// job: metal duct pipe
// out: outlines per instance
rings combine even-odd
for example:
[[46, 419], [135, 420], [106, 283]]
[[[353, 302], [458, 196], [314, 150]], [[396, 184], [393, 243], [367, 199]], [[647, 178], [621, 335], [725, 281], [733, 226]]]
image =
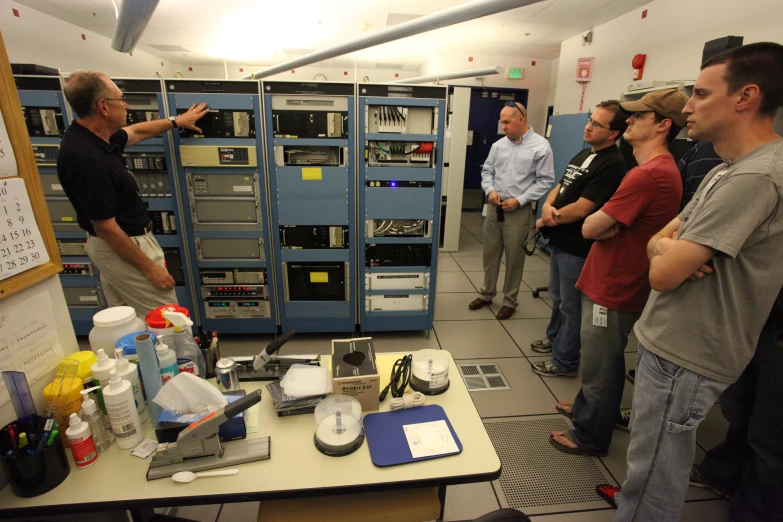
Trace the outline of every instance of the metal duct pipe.
[[384, 83], [399, 83], [412, 84], [425, 83], [437, 80], [445, 80], [498, 74], [502, 74], [505, 70], [505, 68], [498, 66], [491, 66], [493, 67], [488, 67], [459, 72], [403, 79], [386, 82]]
[[242, 79], [257, 79], [266, 77], [289, 70], [385, 43], [478, 18], [537, 3], [543, 0], [475, 0], [470, 2], [415, 19], [389, 28], [374, 34], [349, 42], [302, 56], [242, 77]]
[[120, 9], [113, 36], [111, 45], [113, 49], [119, 52], [126, 53], [131, 52], [136, 46], [160, 1], [161, 0], [123, 0]]

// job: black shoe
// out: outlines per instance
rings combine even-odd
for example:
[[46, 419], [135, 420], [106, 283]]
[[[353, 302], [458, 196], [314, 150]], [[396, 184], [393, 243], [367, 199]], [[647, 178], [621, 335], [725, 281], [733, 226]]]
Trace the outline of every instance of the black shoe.
[[628, 370], [627, 375], [626, 373], [626, 378], [631, 384], [635, 384], [635, 370]]
[[718, 494], [730, 500], [731, 496], [726, 490], [711, 482], [701, 471], [697, 464], [693, 464], [690, 475], [689, 485], [696, 487], [709, 489]]
[[629, 426], [631, 417], [632, 409], [630, 408], [620, 408], [618, 414], [618, 418], [615, 422], [615, 428], [624, 431], [629, 432], [630, 430]]

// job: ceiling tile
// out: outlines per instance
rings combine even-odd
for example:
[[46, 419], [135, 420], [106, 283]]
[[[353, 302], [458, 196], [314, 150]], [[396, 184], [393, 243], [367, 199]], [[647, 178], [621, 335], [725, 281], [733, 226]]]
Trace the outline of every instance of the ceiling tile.
[[516, 55], [534, 58], [543, 58], [559, 55], [560, 47], [558, 46], [546, 46], [528, 45], [522, 47], [517, 50]]
[[509, 21], [518, 21], [516, 22], [526, 21], [530, 19], [536, 14], [555, 2], [557, 0], [547, 0], [510, 10], [490, 16], [487, 18]]
[[539, 22], [580, 25], [584, 24], [584, 17], [590, 13], [595, 11], [615, 1], [616, 0], [557, 0], [532, 17], [530, 21]]

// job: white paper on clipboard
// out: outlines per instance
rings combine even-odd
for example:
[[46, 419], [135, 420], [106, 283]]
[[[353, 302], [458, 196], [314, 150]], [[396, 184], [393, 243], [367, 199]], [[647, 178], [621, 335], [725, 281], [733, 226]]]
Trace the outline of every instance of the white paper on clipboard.
[[0, 112], [0, 178], [5, 177], [12, 177], [18, 175], [17, 163], [15, 157], [8, 135], [2, 114]]

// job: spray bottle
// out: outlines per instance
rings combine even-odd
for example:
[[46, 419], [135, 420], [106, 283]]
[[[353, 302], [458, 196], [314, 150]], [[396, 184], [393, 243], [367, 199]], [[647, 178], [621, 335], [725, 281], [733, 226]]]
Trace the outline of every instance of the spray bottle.
[[163, 311], [162, 316], [174, 326], [174, 349], [176, 354], [179, 372], [182, 373], [186, 372], [191, 373], [199, 377], [204, 378], [206, 374], [206, 365], [200, 349], [193, 337], [191, 328], [194, 323], [181, 312], [175, 312]]
[[66, 431], [66, 436], [68, 440], [73, 456], [77, 468], [84, 468], [88, 467], [96, 462], [98, 458], [98, 453], [88, 423], [84, 422], [79, 418], [78, 414], [74, 412], [70, 416], [70, 423], [69, 427]]
[[138, 376], [137, 365], [129, 362], [125, 357], [123, 348], [115, 349], [116, 370], [122, 379], [130, 383], [139, 416], [142, 423], [146, 421], [150, 414], [146, 410], [146, 406]]
[[166, 344], [160, 343], [155, 348], [156, 354], [158, 359], [162, 384], [164, 384], [179, 373], [176, 355], [174, 353]]
[[[101, 388], [105, 388], [109, 383], [110, 371], [116, 367], [116, 361], [108, 357], [108, 356], [103, 349], [97, 349], [97, 362], [92, 365], [91, 370], [94, 379], [99, 381]], [[105, 415], [106, 411], [103, 402], [102, 391], [98, 391], [98, 403]]]
[[130, 383], [120, 378], [116, 370], [111, 370], [110, 375], [110, 385], [103, 390], [104, 400], [117, 444], [119, 448], [126, 449], [133, 448], [142, 442], [144, 438], [141, 422], [138, 415]]
[[92, 434], [94, 443], [98, 451], [102, 453], [109, 448], [114, 438], [112, 432], [105, 428], [103, 415], [97, 406], [95, 401], [87, 395], [92, 391], [101, 389], [97, 386], [80, 391], [84, 398], [82, 406], [81, 414], [83, 422], [88, 423]]

